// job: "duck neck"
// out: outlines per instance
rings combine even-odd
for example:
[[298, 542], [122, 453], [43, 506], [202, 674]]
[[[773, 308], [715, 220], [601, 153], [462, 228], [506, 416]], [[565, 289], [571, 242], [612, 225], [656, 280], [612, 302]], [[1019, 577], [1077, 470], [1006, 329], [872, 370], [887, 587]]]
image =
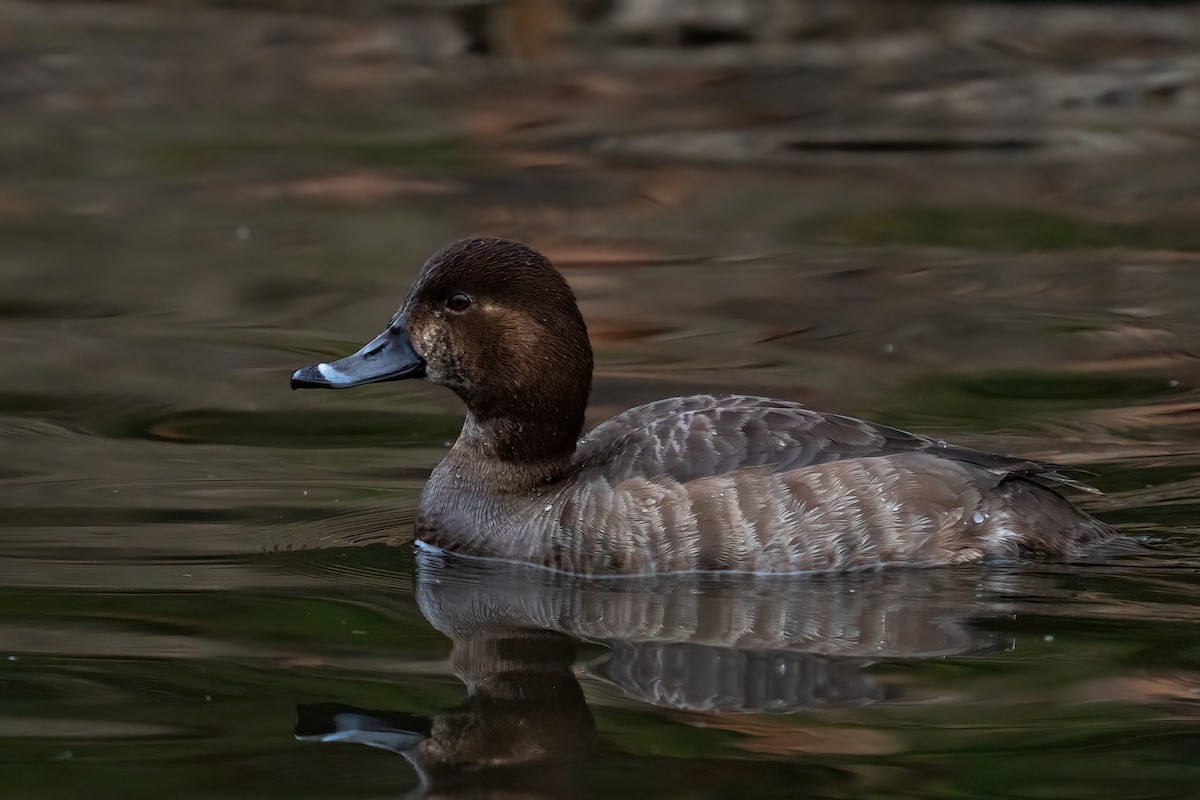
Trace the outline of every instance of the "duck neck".
[[571, 465], [583, 423], [584, 410], [582, 406], [576, 410], [554, 409], [522, 409], [527, 413], [481, 413], [479, 408], [469, 408], [461, 434], [452, 451], [456, 461], [472, 463], [480, 467], [481, 476], [491, 483], [503, 482], [509, 491], [525, 491], [553, 481], [562, 476]]
[[493, 488], [524, 492], [561, 478], [572, 464], [590, 393], [593, 359], [586, 331], [576, 309], [572, 308], [577, 324], [563, 326], [552, 335], [544, 334], [536, 347], [521, 353], [500, 353], [486, 383], [453, 387], [469, 410], [454, 453], [464, 468], [471, 469], [462, 459], [480, 464], [480, 478]]

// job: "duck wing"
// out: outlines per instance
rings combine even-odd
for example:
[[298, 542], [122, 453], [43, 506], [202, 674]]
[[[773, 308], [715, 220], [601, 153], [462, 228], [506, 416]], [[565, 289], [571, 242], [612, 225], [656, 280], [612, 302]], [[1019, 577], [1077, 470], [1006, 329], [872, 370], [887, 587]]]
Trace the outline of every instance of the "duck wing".
[[580, 461], [615, 481], [634, 477], [655, 478], [666, 477], [682, 483], [753, 467], [773, 467], [775, 472], [785, 472], [842, 460], [905, 454], [926, 454], [973, 466], [995, 477], [996, 482], [1015, 477], [1036, 477], [1097, 494], [1093, 488], [1064, 474], [1060, 465], [1013, 456], [983, 452], [851, 417], [818, 412], [794, 402], [743, 395], [698, 395], [661, 400], [629, 410], [599, 425], [580, 442]]

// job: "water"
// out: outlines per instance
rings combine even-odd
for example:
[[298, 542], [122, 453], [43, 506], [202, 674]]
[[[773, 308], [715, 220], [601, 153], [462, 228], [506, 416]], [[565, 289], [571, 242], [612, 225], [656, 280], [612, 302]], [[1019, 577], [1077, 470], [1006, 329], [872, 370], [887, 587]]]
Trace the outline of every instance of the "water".
[[[283, 80], [295, 64], [267, 61], [259, 77], [162, 72], [166, 87], [131, 80], [171, 55], [136, 25], [96, 29], [46, 26], [16, 48], [38, 80], [3, 113], [10, 180], [0, 198], [0, 630], [0, 783], [11, 798], [513, 796], [1153, 798], [1189, 796], [1200, 783], [1200, 358], [1200, 260], [1170, 228], [1137, 229], [1177, 203], [1187, 158], [1060, 166], [1067, 206], [1141, 190], [1140, 218], [1103, 231], [994, 210], [1029, 205], [1048, 179], [1041, 168], [961, 158], [937, 165], [937, 190], [958, 216], [921, 207], [880, 215], [875, 204], [908, 199], [926, 181], [903, 155], [800, 172], [607, 160], [528, 135], [477, 130], [498, 105], [478, 73], [399, 88], [407, 115], [370, 94], [321, 93]], [[289, 393], [286, 378], [295, 367], [350, 352], [383, 328], [425, 255], [456, 236], [479, 229], [525, 237], [557, 258], [580, 297], [598, 354], [591, 424], [636, 403], [693, 391], [739, 391], [793, 399], [993, 450], [1014, 451], [1084, 467], [1107, 494], [1078, 502], [1149, 546], [1082, 564], [1003, 565], [814, 579], [706, 578], [591, 583], [411, 551], [415, 499], [461, 423], [461, 406], [447, 391], [421, 384], [385, 385], [344, 393]], [[559, 108], [554, 79], [537, 73], [494, 78], [526, 87], [525, 103]], [[86, 68], [75, 71], [40, 57], [73, 52]], [[284, 130], [290, 147], [262, 147]]]
[[[1196, 555], [1197, 440], [1193, 362], [1183, 347], [1033, 366], [1029, 351], [1063, 334], [1028, 320], [1086, 269], [1065, 258], [1041, 266], [1056, 271], [1038, 291], [980, 292], [931, 319], [932, 300], [917, 300], [920, 328], [909, 333], [872, 314], [806, 313], [804, 333], [762, 341], [789, 317], [783, 296], [812, 303], [833, 284], [864, 291], [877, 276], [831, 276], [791, 255], [736, 267], [750, 276], [729, 289], [727, 265], [709, 263], [572, 270], [588, 316], [613, 332], [655, 318], [655, 334], [599, 338], [595, 418], [656, 395], [715, 388], [786, 395], [1000, 449], [1016, 449], [1087, 466], [1108, 495], [1080, 502], [1130, 532], [1155, 540], [1155, 550], [1088, 565], [1003, 566], [797, 581], [594, 586], [415, 562], [407, 540], [421, 481], [455, 434], [461, 411], [449, 393], [419, 385], [379, 386], [348, 394], [287, 392], [290, 368], [347, 350], [382, 326], [417, 262], [417, 257], [372, 279], [393, 291], [358, 291], [362, 278], [342, 275], [280, 299], [244, 291], [261, 276], [227, 279], [234, 298], [204, 316], [181, 308], [190, 293], [139, 289], [136, 301], [118, 281], [83, 302], [21, 301], [22, 283], [8, 282], [1, 429], [5, 447], [0, 652], [3, 681], [4, 781], [11, 797], [84, 797], [100, 788], [132, 797], [290, 796], [363, 797], [418, 792], [416, 772], [400, 756], [346, 743], [313, 743], [329, 733], [309, 707], [332, 703], [431, 720], [445, 747], [421, 761], [433, 791], [455, 796], [498, 784], [550, 795], [824, 796], [1149, 797], [1186, 795], [1200, 778], [1194, 755], [1200, 742], [1200, 559]], [[31, 253], [64, 269], [80, 269], [71, 242], [45, 242]], [[1192, 265], [1160, 271], [1164, 303], [1186, 293]], [[969, 282], [960, 263], [939, 271], [935, 259], [922, 284]], [[937, 330], [977, 311], [977, 343]], [[1195, 335], [1184, 318], [1155, 321], [1180, 340]], [[266, 268], [292, 269], [289, 257], [263, 248]], [[492, 763], [490, 770], [446, 770], [445, 763]], [[875, 351], [883, 336], [898, 341], [896, 354]], [[1073, 348], [1112, 348], [1100, 335]], [[737, 311], [757, 296], [767, 297], [754, 314]]]

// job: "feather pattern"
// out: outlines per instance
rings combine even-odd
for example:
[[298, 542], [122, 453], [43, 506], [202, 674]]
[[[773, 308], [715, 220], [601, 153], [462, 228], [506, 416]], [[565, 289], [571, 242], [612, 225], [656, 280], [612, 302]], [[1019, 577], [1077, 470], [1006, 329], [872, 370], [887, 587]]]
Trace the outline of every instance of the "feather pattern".
[[[566, 474], [538, 489], [498, 500], [495, 496], [480, 498], [477, 507], [489, 507], [498, 516], [472, 519], [450, 539], [447, 527], [427, 523], [420, 534], [425, 540], [455, 550], [536, 563], [565, 571], [589, 574], [638, 574], [713, 570], [782, 573], [872, 568], [895, 563], [918, 565], [954, 564], [1027, 552], [1064, 556], [1112, 532], [1031, 477], [1077, 485], [1056, 465], [1016, 457], [985, 453], [845, 416], [819, 413], [796, 403], [757, 397], [702, 395], [669, 399], [632, 409], [604, 423], [583, 438]], [[463, 465], [457, 469], [453, 492], [461, 498]], [[426, 491], [437, 493], [440, 467]]]

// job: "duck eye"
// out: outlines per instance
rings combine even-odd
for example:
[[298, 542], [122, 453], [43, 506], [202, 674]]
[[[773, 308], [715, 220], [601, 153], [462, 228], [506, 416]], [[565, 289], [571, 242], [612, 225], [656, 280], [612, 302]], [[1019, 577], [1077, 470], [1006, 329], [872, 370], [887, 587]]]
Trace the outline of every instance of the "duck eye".
[[449, 311], [466, 311], [470, 306], [470, 295], [462, 293], [462, 291], [455, 291], [446, 302], [446, 308]]
[[466, 310], [472, 303], [471, 297], [464, 293], [460, 292], [456, 292], [450, 296], [446, 302], [446, 308], [453, 312], [461, 312]]

